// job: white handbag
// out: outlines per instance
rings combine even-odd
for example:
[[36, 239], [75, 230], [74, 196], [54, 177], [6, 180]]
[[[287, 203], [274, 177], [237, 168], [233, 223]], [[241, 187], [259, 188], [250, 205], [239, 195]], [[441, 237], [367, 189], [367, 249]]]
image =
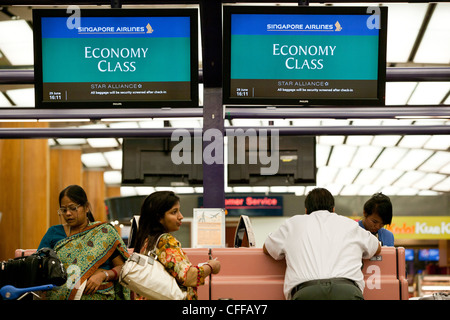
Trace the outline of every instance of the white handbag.
[[132, 291], [151, 300], [184, 300], [187, 294], [181, 290], [176, 280], [172, 275], [168, 273], [163, 264], [157, 259], [156, 250], [157, 245], [162, 235], [156, 240], [155, 248], [146, 255], [135, 252], [130, 256], [123, 266], [120, 273], [119, 282]]

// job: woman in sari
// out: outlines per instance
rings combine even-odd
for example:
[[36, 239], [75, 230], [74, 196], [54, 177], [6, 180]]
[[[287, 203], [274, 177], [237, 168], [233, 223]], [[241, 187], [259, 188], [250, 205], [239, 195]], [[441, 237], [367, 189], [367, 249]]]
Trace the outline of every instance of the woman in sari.
[[[211, 274], [217, 274], [220, 270], [220, 262], [214, 259], [200, 265], [193, 265], [189, 260], [182, 248], [180, 243], [170, 232], [178, 231], [182, 223], [183, 216], [180, 210], [180, 198], [170, 191], [158, 191], [149, 195], [142, 204], [138, 228], [134, 245], [134, 251], [147, 254], [156, 246], [156, 253], [159, 261], [163, 264], [165, 268], [176, 280], [180, 288], [185, 294], [185, 300], [198, 300], [197, 287], [205, 284], [205, 278]], [[143, 296], [137, 298], [144, 300]], [[155, 243], [159, 238], [159, 243]]]
[[80, 186], [72, 185], [62, 190], [59, 196], [60, 209], [57, 211], [66, 223], [50, 227], [42, 239], [38, 249], [45, 247], [54, 249], [67, 271], [68, 277], [67, 282], [63, 285], [45, 293], [45, 298], [53, 300], [73, 300], [77, 299], [88, 300], [101, 300], [130, 299], [130, 291], [118, 283], [118, 276], [124, 262], [129, 256], [124, 243], [115, 228], [108, 223], [95, 222], [91, 212], [89, 203], [85, 192]]

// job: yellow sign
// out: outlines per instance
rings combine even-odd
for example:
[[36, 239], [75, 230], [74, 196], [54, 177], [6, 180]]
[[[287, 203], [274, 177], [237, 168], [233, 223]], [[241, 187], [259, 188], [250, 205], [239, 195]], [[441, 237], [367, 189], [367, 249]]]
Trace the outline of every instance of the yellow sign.
[[[450, 239], [450, 216], [394, 216], [391, 225], [387, 225], [385, 228], [391, 231], [394, 235], [394, 239], [425, 239], [429, 240], [436, 239]], [[362, 218], [354, 218], [356, 221], [360, 220]]]
[[393, 217], [391, 225], [385, 227], [393, 233], [396, 239], [450, 239], [450, 216], [396, 216], [398, 217]]

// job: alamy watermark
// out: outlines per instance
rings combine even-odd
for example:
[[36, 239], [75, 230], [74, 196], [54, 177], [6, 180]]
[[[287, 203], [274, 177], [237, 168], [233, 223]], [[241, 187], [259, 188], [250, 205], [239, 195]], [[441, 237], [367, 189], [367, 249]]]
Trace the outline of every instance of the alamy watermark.
[[[257, 130], [252, 128], [246, 130], [239, 128], [229, 128], [224, 131], [228, 139], [228, 164], [246, 164], [247, 159], [249, 164], [261, 164], [260, 175], [275, 175], [279, 169], [279, 133], [278, 129], [261, 129]], [[207, 164], [224, 164], [224, 134], [218, 129], [211, 128], [204, 131], [201, 129], [194, 129], [193, 136], [188, 129], [175, 129], [171, 136], [171, 141], [178, 141], [171, 151], [171, 159], [174, 164], [202, 164], [203, 162]], [[203, 147], [203, 142], [211, 142], [207, 144]]]

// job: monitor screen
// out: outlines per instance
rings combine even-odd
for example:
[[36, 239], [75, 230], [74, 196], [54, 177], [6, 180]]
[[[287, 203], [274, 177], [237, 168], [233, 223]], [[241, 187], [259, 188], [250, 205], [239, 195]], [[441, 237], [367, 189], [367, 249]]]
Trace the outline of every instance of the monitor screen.
[[418, 253], [418, 260], [421, 261], [439, 261], [439, 249], [420, 249]]
[[356, 105], [384, 105], [385, 101], [387, 16], [387, 8], [383, 7], [289, 7], [225, 6], [224, 11], [224, 63], [223, 94], [224, 104], [250, 106], [277, 106]]
[[[201, 160], [196, 160], [197, 151], [196, 146], [202, 146], [201, 138], [192, 138], [185, 149], [180, 149], [179, 142], [172, 141], [170, 137], [150, 137], [148, 138], [127, 138], [123, 139], [122, 180], [122, 186], [143, 186], [166, 187], [202, 186], [203, 182], [203, 168]], [[183, 152], [183, 156], [179, 155]]]
[[33, 13], [35, 64], [35, 104], [37, 108], [112, 108], [185, 107], [198, 106], [198, 14], [196, 9], [82, 9], [77, 13], [68, 14], [66, 10], [54, 9], [35, 9]]
[[272, 149], [273, 136], [261, 138], [261, 134], [256, 141], [256, 137], [247, 136], [235, 137], [228, 136], [228, 151], [227, 176], [228, 186], [308, 186], [316, 184], [317, 167], [316, 164], [316, 136], [279, 136], [275, 138], [278, 142], [276, 147]]
[[414, 249], [405, 249], [405, 261], [414, 261], [415, 257], [415, 254]]

